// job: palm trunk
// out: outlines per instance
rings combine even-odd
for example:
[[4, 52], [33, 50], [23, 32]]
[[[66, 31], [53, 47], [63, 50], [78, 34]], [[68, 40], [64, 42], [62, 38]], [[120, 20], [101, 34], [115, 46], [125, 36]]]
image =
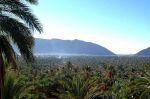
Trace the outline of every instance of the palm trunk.
[[0, 52], [0, 99], [3, 99], [3, 95], [4, 81], [4, 65], [1, 49]]

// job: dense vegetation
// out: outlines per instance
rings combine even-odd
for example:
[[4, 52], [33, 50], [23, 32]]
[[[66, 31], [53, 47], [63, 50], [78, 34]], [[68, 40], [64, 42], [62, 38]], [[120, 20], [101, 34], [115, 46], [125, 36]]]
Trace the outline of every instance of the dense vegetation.
[[10, 98], [4, 98], [7, 99], [149, 99], [150, 95], [150, 67], [149, 69], [150, 63], [150, 57], [109, 57], [87, 56], [57, 57], [53, 57], [37, 57], [34, 63], [26, 66], [24, 61], [19, 57], [18, 60], [18, 70], [14, 72], [10, 69], [8, 64], [6, 62], [7, 68], [7, 72], [5, 84], [5, 96]]

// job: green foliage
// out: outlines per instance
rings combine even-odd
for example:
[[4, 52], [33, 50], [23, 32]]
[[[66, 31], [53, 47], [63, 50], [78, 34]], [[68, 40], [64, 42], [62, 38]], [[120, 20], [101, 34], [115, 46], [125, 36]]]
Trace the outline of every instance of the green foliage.
[[[16, 72], [15, 80], [9, 81], [11, 82], [15, 82], [23, 84], [24, 86], [20, 89], [26, 89], [22, 91], [18, 91], [22, 93], [13, 93], [14, 97], [23, 97], [26, 99], [43, 99], [47, 98], [62, 99], [148, 99], [150, 95], [149, 91], [150, 79], [149, 58], [140, 58], [128, 57], [119, 59], [119, 60], [115, 60], [119, 58], [111, 57], [104, 58], [100, 57], [96, 57], [96, 59], [92, 60], [91, 58], [87, 57], [81, 62], [76, 63], [78, 59], [82, 60], [83, 58], [84, 57], [73, 58], [71, 60], [69, 56], [68, 60], [66, 57], [61, 59], [57, 59], [56, 57], [51, 57], [45, 58], [37, 57], [35, 63], [30, 67], [32, 68], [27, 68], [27, 67], [23, 65], [25, 64], [19, 57], [19, 68]], [[96, 62], [95, 63], [92, 67], [89, 62], [89, 58], [92, 63]], [[9, 88], [9, 84], [6, 84], [6, 88], [12, 89], [10, 88]], [[23, 87], [27, 86], [30, 85], [29, 87]], [[12, 74], [10, 75], [14, 77]], [[10, 94], [12, 94], [11, 91]]]
[[150, 73], [148, 72], [144, 72], [144, 75], [141, 77], [136, 78], [138, 79], [134, 79], [130, 86], [131, 86], [131, 88], [132, 96], [136, 97], [140, 99], [149, 99], [150, 95]]
[[100, 93], [100, 85], [98, 84], [98, 80], [91, 79], [93, 78], [89, 76], [88, 78], [83, 74], [84, 75], [80, 74], [81, 70], [80, 72], [76, 73], [73, 75], [65, 77], [62, 79], [58, 80], [58, 83], [61, 87], [56, 90], [58, 90], [57, 94], [55, 91], [54, 94], [55, 95], [60, 98], [62, 99], [66, 99], [64, 98], [69, 99], [92, 99], [99, 95]]
[[[8, 60], [9, 63], [13, 63], [16, 62], [12, 60], [15, 60], [15, 55], [14, 50], [11, 43], [12, 43], [17, 46], [20, 52], [24, 57], [27, 61], [31, 61], [33, 58], [32, 52], [32, 48], [34, 44], [34, 40], [32, 34], [33, 31], [36, 30], [41, 33], [42, 32], [42, 28], [38, 20], [31, 11], [27, 4], [23, 2], [23, 0], [1, 0], [0, 3], [0, 34], [1, 32], [0, 37], [0, 53], [3, 53], [5, 57], [4, 58]], [[35, 3], [38, 1], [36, 0], [24, 0], [26, 1], [31, 3]]]
[[4, 89], [3, 94], [3, 99], [21, 99], [24, 95], [28, 93], [28, 90], [31, 85], [32, 84], [28, 84], [21, 80], [20, 77], [17, 76], [14, 71], [10, 70], [8, 71], [7, 72], [5, 76], [4, 87], [3, 91]]

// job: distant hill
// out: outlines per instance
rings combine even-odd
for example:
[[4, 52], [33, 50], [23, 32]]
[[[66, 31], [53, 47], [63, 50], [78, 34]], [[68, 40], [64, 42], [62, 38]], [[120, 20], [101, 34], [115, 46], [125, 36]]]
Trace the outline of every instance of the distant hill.
[[150, 47], [148, 48], [147, 48], [143, 50], [142, 50], [135, 55], [146, 56], [150, 56]]
[[68, 40], [52, 39], [51, 40], [45, 39], [37, 39], [36, 37], [35, 42], [34, 53], [39, 54], [72, 54], [76, 55], [74, 54], [81, 55], [115, 55], [114, 53], [103, 47], [99, 45], [89, 42], [87, 42], [79, 40]]

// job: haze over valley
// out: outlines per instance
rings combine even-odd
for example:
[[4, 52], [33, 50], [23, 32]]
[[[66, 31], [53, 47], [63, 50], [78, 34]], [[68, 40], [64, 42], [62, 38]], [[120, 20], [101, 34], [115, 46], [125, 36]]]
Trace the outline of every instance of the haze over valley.
[[[35, 45], [33, 49], [34, 54], [37, 55], [57, 55], [64, 56], [62, 55], [82, 56], [119, 56], [117, 55], [122, 56], [150, 56], [150, 48], [144, 49], [144, 48], [134, 54], [117, 54], [102, 46], [101, 45], [90, 42], [85, 41], [76, 39], [74, 40], [69, 40], [53, 39], [45, 39], [35, 38]], [[16, 47], [15, 49], [17, 49]]]

